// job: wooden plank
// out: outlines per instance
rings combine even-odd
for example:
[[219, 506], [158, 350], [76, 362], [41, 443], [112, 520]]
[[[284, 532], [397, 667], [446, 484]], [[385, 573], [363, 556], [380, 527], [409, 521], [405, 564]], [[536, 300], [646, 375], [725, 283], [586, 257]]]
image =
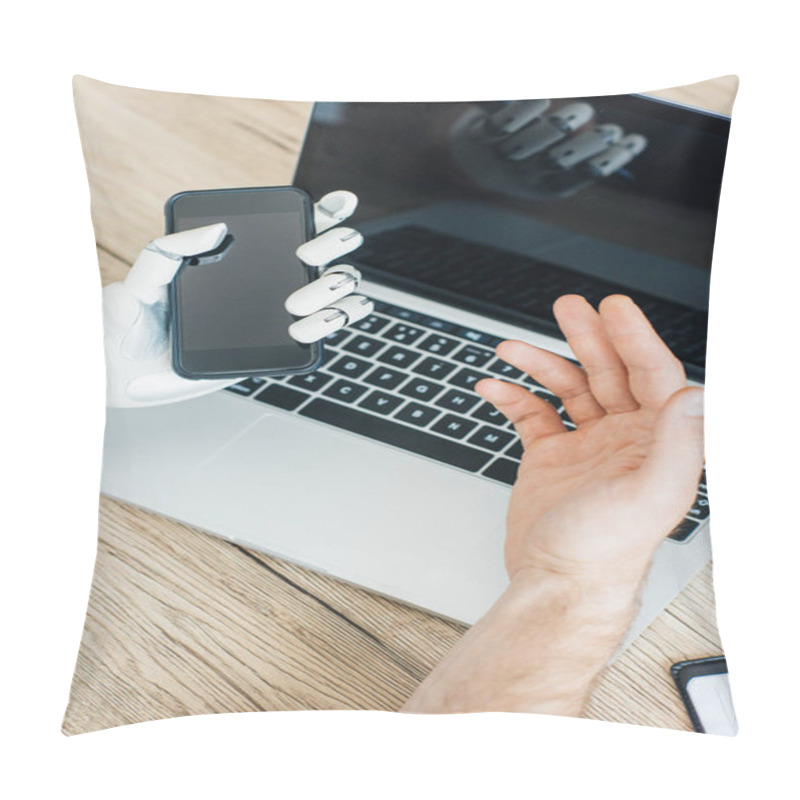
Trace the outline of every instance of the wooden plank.
[[738, 89], [739, 81], [738, 77], [734, 75], [729, 75], [689, 85], [648, 92], [652, 96], [725, 115], [731, 115], [736, 93]]
[[693, 730], [669, 672], [670, 666], [677, 661], [720, 654], [722, 650], [716, 625], [710, 563], [614, 664], [605, 671], [598, 682], [584, 716], [589, 718], [681, 729]]
[[64, 731], [74, 733], [133, 722], [183, 715], [235, 711], [350, 708], [397, 709], [461, 634], [463, 627], [279, 559], [256, 553], [129, 505], [101, 497], [99, 547], [85, 626]]
[[130, 265], [144, 244], [164, 232], [163, 206], [166, 200], [176, 192], [193, 189], [290, 184], [296, 159], [311, 107], [310, 103], [223, 98], [156, 92], [114, 86], [78, 76], [73, 83], [76, 107], [90, 188], [92, 215], [98, 245]]

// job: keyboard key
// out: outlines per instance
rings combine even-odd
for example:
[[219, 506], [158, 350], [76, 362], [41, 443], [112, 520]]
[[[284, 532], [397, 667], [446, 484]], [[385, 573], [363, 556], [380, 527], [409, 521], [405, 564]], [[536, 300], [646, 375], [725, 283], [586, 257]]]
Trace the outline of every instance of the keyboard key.
[[499, 337], [483, 332], [465, 328], [459, 328], [457, 331], [457, 335], [468, 340], [494, 348], [503, 340]]
[[523, 382], [527, 384], [532, 385], [536, 387], [543, 388], [542, 384], [537, 381], [533, 378], [528, 375], [524, 375]]
[[483, 471], [482, 475], [509, 485], [513, 485], [516, 481], [519, 464], [507, 459], [499, 458]]
[[698, 495], [691, 509], [687, 514], [687, 517], [701, 521], [707, 518], [710, 513], [709, 501], [706, 495]]
[[445, 336], [435, 334], [429, 336], [418, 345], [419, 348], [428, 352], [440, 355], [446, 355], [456, 348], [461, 343], [456, 340]]
[[363, 378], [366, 383], [386, 389], [393, 389], [407, 379], [408, 375], [404, 373], [384, 367], [378, 367]]
[[488, 370], [504, 378], [516, 380], [522, 377], [524, 373], [520, 370], [503, 361], [497, 359], [488, 365]]
[[560, 409], [562, 406], [561, 400], [549, 392], [538, 390], [533, 393], [535, 394], [553, 405], [556, 410]]
[[467, 345], [452, 356], [454, 360], [473, 366], [482, 367], [494, 357], [494, 352], [484, 348], [472, 345]]
[[484, 402], [476, 409], [470, 415], [485, 422], [492, 423], [498, 425], [502, 425], [507, 422], [506, 417], [502, 414], [492, 405], [490, 403]]
[[420, 338], [424, 333], [424, 329], [404, 324], [396, 324], [387, 331], [384, 331], [381, 335], [385, 338], [401, 344], [410, 344]]
[[424, 359], [421, 363], [414, 367], [413, 372], [428, 377], [442, 379], [452, 372], [456, 367], [454, 365], [433, 357], [429, 357]]
[[376, 309], [390, 316], [395, 317], [414, 323], [421, 321], [424, 317], [420, 314], [412, 311], [408, 309], [381, 302], [380, 307], [376, 307]]
[[367, 317], [352, 325], [351, 328], [362, 332], [374, 334], [377, 333], [389, 324], [390, 320], [376, 314], [372, 314]]
[[507, 444], [513, 440], [514, 435], [507, 431], [488, 426], [484, 426], [468, 439], [468, 442], [497, 452], [501, 451]]
[[358, 404], [359, 406], [385, 415], [389, 414], [405, 401], [401, 398], [377, 390], [372, 392]]
[[288, 410], [294, 410], [311, 396], [309, 394], [292, 389], [286, 386], [278, 384], [271, 384], [254, 396], [256, 400]]
[[404, 368], [409, 366], [420, 358], [420, 354], [411, 350], [397, 346], [393, 346], [381, 354], [377, 360], [384, 363], [390, 364], [394, 366]]
[[363, 394], [367, 391], [367, 387], [343, 380], [339, 380], [329, 388], [325, 390], [323, 394], [327, 396], [338, 400], [342, 402], [351, 403], [358, 399]]
[[298, 375], [291, 378], [288, 382], [293, 385], [310, 391], [314, 391], [321, 388], [331, 380], [332, 376], [318, 370], [318, 371], [302, 375]]
[[[458, 390], [450, 390], [436, 401], [435, 405], [448, 410], [466, 413], [476, 405], [481, 400], [478, 396], [468, 394]], [[473, 427], [477, 424], [478, 423], [473, 423]]]
[[457, 330], [457, 325], [439, 319], [423, 316], [420, 322], [425, 326], [446, 333], [451, 333]]
[[516, 439], [518, 440], [503, 454], [511, 459], [521, 460], [524, 452], [524, 448], [520, 439]]
[[384, 347], [385, 343], [380, 340], [361, 335], [357, 335], [345, 344], [342, 349], [345, 351], [355, 353], [367, 357], [372, 356]]
[[478, 380], [488, 377], [486, 374], [480, 373], [474, 370], [463, 368], [455, 375], [448, 380], [449, 383], [458, 387], [472, 391]]
[[326, 336], [323, 340], [324, 344], [329, 345], [338, 345], [345, 341], [350, 336], [351, 332], [350, 330], [342, 328]]
[[377, 416], [366, 415], [361, 412], [320, 399], [314, 399], [301, 410], [300, 414], [411, 452], [457, 467], [474, 472], [486, 464], [491, 457], [491, 454], [440, 437], [432, 436], [426, 432], [417, 430]]
[[400, 393], [406, 396], [419, 400], [431, 400], [441, 392], [445, 388], [440, 384], [418, 378], [414, 378], [400, 389]]
[[692, 519], [685, 519], [670, 533], [668, 538], [680, 542], [687, 540], [701, 525], [701, 521]]
[[340, 353], [337, 349], [329, 346], [325, 346], [323, 356], [323, 365], [328, 365], [337, 358], [339, 357]]
[[394, 418], [416, 425], [420, 427], [424, 427], [438, 417], [441, 413], [433, 408], [416, 403], [410, 402], [399, 411]]
[[372, 367], [371, 363], [349, 356], [342, 356], [339, 360], [329, 365], [329, 370], [340, 375], [351, 377], [358, 377]]
[[474, 421], [452, 415], [446, 415], [433, 426], [432, 430], [455, 439], [463, 439], [469, 432], [475, 428], [478, 423]]
[[246, 396], [250, 395], [258, 389], [262, 387], [266, 382], [264, 378], [249, 378], [240, 382], [227, 387], [225, 388], [229, 391], [238, 394]]

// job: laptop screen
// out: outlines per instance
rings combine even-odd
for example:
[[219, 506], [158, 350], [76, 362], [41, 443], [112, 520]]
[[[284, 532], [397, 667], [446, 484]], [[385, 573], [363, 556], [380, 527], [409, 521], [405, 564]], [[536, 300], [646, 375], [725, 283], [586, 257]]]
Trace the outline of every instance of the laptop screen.
[[373, 280], [541, 332], [556, 333], [551, 304], [561, 294], [578, 292], [595, 304], [607, 294], [623, 291], [640, 303], [661, 335], [696, 376], [704, 366], [710, 265], [729, 127], [729, 119], [635, 95], [502, 103], [317, 103], [314, 110], [294, 183], [317, 197], [339, 187], [357, 193], [360, 203], [351, 223], [365, 234], [365, 245], [350, 257]]

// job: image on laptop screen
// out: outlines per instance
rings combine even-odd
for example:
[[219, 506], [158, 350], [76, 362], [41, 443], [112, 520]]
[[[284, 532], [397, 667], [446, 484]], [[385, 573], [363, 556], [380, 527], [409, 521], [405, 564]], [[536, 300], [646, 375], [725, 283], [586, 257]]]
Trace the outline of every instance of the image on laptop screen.
[[[316, 196], [343, 187], [359, 195], [360, 204], [352, 223], [367, 237], [355, 263], [378, 282], [545, 333], [558, 334], [551, 312], [553, 300], [565, 293], [581, 294], [594, 304], [608, 294], [623, 293], [633, 296], [692, 377], [702, 378], [705, 360], [709, 281], [718, 203], [729, 129], [727, 118], [635, 95], [503, 103], [316, 103], [294, 183]], [[600, 157], [582, 158], [561, 141], [556, 127], [577, 108], [584, 113], [565, 142], [588, 142], [600, 135], [615, 137], [630, 149], [619, 168], [605, 167]], [[547, 105], [534, 136], [530, 124], [516, 133], [501, 128], [503, 110], [526, 103]]]

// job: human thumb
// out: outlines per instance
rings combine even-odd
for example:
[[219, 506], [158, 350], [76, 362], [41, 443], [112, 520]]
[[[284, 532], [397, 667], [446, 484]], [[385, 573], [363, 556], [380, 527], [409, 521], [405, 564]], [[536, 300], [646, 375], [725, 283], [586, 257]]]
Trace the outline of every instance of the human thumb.
[[657, 506], [673, 511], [678, 520], [688, 509], [694, 500], [704, 461], [704, 391], [700, 388], [685, 388], [672, 395], [661, 410], [655, 424], [651, 449], [640, 470], [640, 476], [649, 495]]

